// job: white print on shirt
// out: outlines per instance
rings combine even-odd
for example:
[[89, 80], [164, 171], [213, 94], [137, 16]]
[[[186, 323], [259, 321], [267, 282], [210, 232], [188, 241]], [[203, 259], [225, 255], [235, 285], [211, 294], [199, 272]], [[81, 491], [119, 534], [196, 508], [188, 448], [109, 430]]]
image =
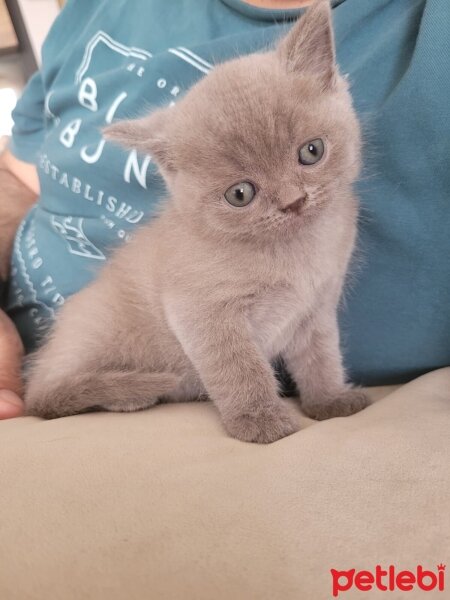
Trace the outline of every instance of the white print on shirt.
[[103, 44], [115, 52], [124, 56], [136, 58], [145, 61], [152, 57], [151, 53], [141, 48], [129, 47], [115, 40], [104, 31], [100, 30], [93, 36], [86, 46], [82, 61], [79, 68], [76, 73], [75, 78], [75, 83], [79, 84], [90, 67], [94, 51], [99, 44]]
[[[98, 31], [87, 44], [81, 61], [75, 75], [76, 88], [69, 118], [62, 121], [57, 109], [59, 93], [51, 90], [46, 94], [44, 108], [48, 127], [51, 123], [56, 129], [55, 134], [63, 149], [79, 152], [80, 159], [86, 164], [93, 165], [101, 160], [106, 143], [100, 132], [102, 125], [113, 122], [119, 107], [123, 115], [130, 118], [138, 115], [132, 111], [126, 112], [126, 102], [130, 95], [135, 100], [141, 83], [135, 79], [147, 77], [146, 86], [154, 84], [156, 90], [160, 90], [163, 102], [173, 106], [181, 90], [176, 81], [166, 75], [158, 74], [153, 81], [148, 81], [150, 71], [146, 68], [153, 55], [148, 51], [122, 44], [103, 31]], [[15, 307], [23, 308], [32, 300], [28, 313], [37, 333], [44, 332], [48, 329], [48, 322], [55, 317], [55, 308], [64, 303], [64, 297], [59, 292], [52, 276], [47, 273], [43, 259], [39, 252], [34, 233], [34, 216], [32, 215], [22, 225], [16, 238], [15, 247], [16, 258], [11, 287]], [[51, 162], [47, 156], [42, 155], [39, 166], [43, 173], [58, 185], [70, 190], [75, 202], [94, 204], [102, 209], [102, 213], [93, 216], [120, 239], [126, 242], [131, 236], [128, 224], [138, 224], [146, 214], [106, 190], [97, 188], [87, 181], [75, 176]], [[89, 240], [83, 228], [84, 217], [54, 215], [51, 219], [52, 228], [65, 240], [69, 253], [89, 259], [104, 260], [104, 253]], [[138, 155], [136, 151], [130, 151], [126, 156], [122, 174], [125, 185], [137, 185], [147, 190], [147, 175], [152, 161], [149, 155]], [[168, 50], [171, 55], [184, 62], [187, 68], [192, 68], [206, 75], [214, 66], [187, 48], [181, 46]], [[89, 130], [91, 140], [93, 128], [99, 128], [98, 141], [75, 149], [83, 127]], [[108, 106], [104, 102], [105, 94], [102, 85], [108, 85]], [[105, 63], [111, 66], [111, 76], [104, 70]], [[115, 87], [116, 95], [111, 97], [111, 81]], [[24, 236], [24, 227], [28, 221], [29, 229]], [[63, 106], [68, 106], [68, 99], [64, 97]]]
[[[145, 64], [152, 55], [149, 51], [139, 48], [126, 46], [114, 39], [104, 31], [100, 30], [88, 42], [80, 65], [76, 73], [75, 81], [78, 86], [77, 100], [83, 108], [95, 113], [101, 109], [98, 99], [99, 91], [94, 71], [95, 62], [94, 58], [100, 51], [103, 55], [105, 51], [130, 58], [134, 61], [120, 67], [141, 77], [145, 72]], [[213, 65], [189, 49], [181, 46], [167, 51], [205, 74], [209, 73]], [[79, 117], [71, 120], [60, 132], [59, 142], [67, 148], [72, 148], [83, 125], [83, 119]], [[101, 136], [97, 145], [90, 144], [81, 148], [80, 157], [86, 164], [95, 164], [101, 159], [105, 145], [105, 141]], [[105, 124], [111, 123], [119, 106], [128, 96], [127, 92], [121, 91], [111, 104], [106, 114]], [[146, 189], [146, 172], [152, 157], [146, 155], [140, 172], [142, 177], [137, 177], [137, 182]], [[130, 164], [135, 164], [136, 160], [130, 154], [123, 175], [124, 182], [131, 183], [129, 176]], [[160, 89], [165, 89], [167, 85], [167, 79], [160, 77], [155, 84]], [[169, 92], [175, 99], [180, 91], [180, 87], [174, 84]], [[109, 64], [113, 66], [115, 61], [109, 58]], [[121, 83], [125, 83], [125, 78], [120, 78]], [[168, 105], [174, 106], [173, 99]], [[139, 66], [136, 60], [142, 61]], [[99, 73], [104, 74], [103, 68]]]
[[[28, 219], [23, 221], [17, 233], [14, 245], [14, 253], [17, 258], [17, 262], [24, 284], [28, 288], [27, 292], [18, 285], [17, 275], [17, 271], [16, 267], [13, 268], [11, 282], [12, 294], [15, 298], [15, 302], [8, 310], [12, 310], [18, 307], [23, 307], [26, 298], [27, 304], [31, 304], [29, 298], [34, 306], [28, 310], [28, 314], [31, 319], [36, 330], [36, 334], [45, 333], [48, 328], [49, 320], [55, 319], [55, 309], [38, 299], [36, 289], [28, 273], [22, 249], [22, 245], [30, 263], [30, 267], [36, 272], [41, 272], [43, 265], [43, 261], [39, 254], [34, 232], [34, 216], [32, 213]], [[55, 307], [60, 306], [64, 303], [64, 298], [53, 284], [53, 279], [46, 273], [36, 285], [44, 289], [49, 300]], [[27, 223], [29, 224], [29, 229], [23, 240], [24, 229]]]
[[206, 61], [190, 50], [184, 47], [179, 47], [175, 48], [169, 48], [167, 51], [175, 55], [184, 61], [190, 64], [200, 71], [206, 74], [213, 68], [212, 64]]
[[84, 219], [81, 217], [71, 217], [73, 216], [57, 217], [52, 214], [51, 223], [55, 231], [60, 234], [67, 243], [69, 253], [86, 258], [101, 260], [105, 260], [105, 256], [87, 237], [83, 230], [83, 225]]
[[45, 115], [48, 120], [53, 120], [55, 125], [59, 125], [60, 121], [60, 118], [53, 114], [53, 113], [50, 108], [50, 99], [54, 92], [50, 91], [45, 97], [44, 105], [44, 109]]
[[[73, 149], [87, 117], [85, 111], [96, 114], [101, 111], [105, 116], [99, 118], [106, 124], [111, 123], [114, 119], [118, 109], [128, 99], [128, 93], [119, 87], [117, 94], [107, 107], [101, 105], [102, 91], [98, 76], [104, 76], [105, 52], [114, 55], [109, 57], [107, 62], [117, 78], [115, 83], [119, 86], [133, 86], [133, 79], [126, 75], [120, 76], [125, 70], [140, 78], [144, 75], [146, 62], [153, 57], [151, 53], [139, 48], [125, 46], [103, 31], [98, 31], [87, 43], [82, 59], [75, 76], [77, 105], [84, 111], [62, 124], [54, 108], [50, 108], [53, 91], [47, 94], [45, 105], [46, 116], [53, 121], [59, 130], [58, 134], [61, 145], [68, 149]], [[107, 229], [113, 230], [118, 238], [126, 241], [130, 240], [130, 235], [123, 226], [118, 225], [117, 220], [133, 224], [140, 222], [145, 213], [134, 208], [130, 203], [122, 201], [105, 190], [96, 188], [92, 184], [61, 169], [45, 155], [41, 155], [39, 165], [43, 172], [58, 184], [69, 190], [82, 200], [103, 208], [104, 212], [97, 216]], [[86, 235], [83, 229], [83, 217], [70, 215], [63, 217], [52, 216], [51, 221], [53, 228], [66, 242], [69, 253], [90, 259], [105, 260], [105, 255]], [[147, 189], [147, 176], [152, 158], [148, 155], [139, 155], [133, 150], [127, 154], [122, 175], [124, 183], [131, 185], [138, 184], [142, 189]], [[169, 52], [192, 67], [206, 74], [212, 69], [213, 65], [187, 48], [181, 47], [171, 48]], [[99, 142], [82, 146], [79, 151], [79, 156], [84, 163], [94, 165], [100, 161], [106, 144], [99, 131]], [[171, 106], [181, 91], [180, 87], [160, 76], [155, 81], [156, 87], [172, 97]], [[92, 116], [89, 122], [89, 128], [92, 133]], [[130, 58], [130, 62], [124, 61], [123, 57]], [[133, 89], [134, 99], [137, 90]], [[100, 131], [102, 123], [97, 124]], [[114, 68], [116, 62], [118, 68]]]
[[92, 78], [88, 77], [82, 81], [78, 93], [78, 100], [80, 104], [86, 108], [95, 112], [98, 110], [98, 105], [96, 100], [98, 92], [96, 82]]
[[[92, 164], [96, 163], [99, 159], [103, 151], [105, 140], [101, 139], [95, 151], [90, 155], [87, 151], [89, 146], [83, 146], [80, 153], [81, 158], [87, 163]], [[118, 107], [124, 101], [127, 96], [127, 92], [122, 92], [114, 101], [110, 107], [106, 115], [105, 120], [107, 124], [111, 123]], [[97, 110], [98, 108], [96, 100], [89, 94], [85, 97], [81, 92], [81, 87], [78, 97], [81, 103], [88, 101], [92, 101], [92, 110]], [[92, 90], [95, 90], [95, 96], [96, 98], [97, 90], [95, 82], [92, 80]], [[150, 161], [150, 157], [146, 157], [149, 163]], [[87, 81], [85, 79], [83, 83]], [[145, 175], [144, 180], [145, 182]]]
[[[84, 107], [94, 112], [98, 112], [98, 107], [96, 99], [97, 95], [97, 88], [94, 81], [84, 80], [78, 92], [78, 99], [80, 104]], [[61, 143], [68, 148], [72, 147], [83, 123], [82, 118], [78, 118], [71, 121], [62, 131], [59, 138]], [[86, 162], [92, 164], [98, 161], [102, 153], [105, 142], [105, 140], [101, 139], [94, 154], [90, 155], [86, 152], [88, 146], [84, 146], [80, 153], [81, 158]], [[115, 99], [109, 108], [105, 118], [105, 124], [111, 124], [117, 109], [127, 96], [127, 92], [122, 92]], [[86, 82], [89, 83], [89, 87], [84, 85]]]
[[[126, 242], [128, 242], [131, 240], [132, 236], [130, 233], [122, 229], [117, 229], [116, 234], [118, 238]], [[108, 229], [112, 229], [116, 228], [116, 226], [115, 222], [110, 219], [106, 216], [105, 215], [101, 215], [100, 219]]]
[[109, 213], [109, 217], [123, 220], [128, 223], [133, 224], [139, 223], [144, 216], [145, 212], [134, 209], [132, 205], [119, 200], [116, 196], [109, 194], [104, 190], [97, 188], [75, 176], [63, 171], [48, 159], [46, 154], [40, 156], [38, 166], [44, 173], [60, 185], [64, 187], [80, 197], [80, 199], [104, 208]]
[[[153, 55], [144, 49], [126, 46], [114, 39], [104, 31], [98, 31], [90, 40], [86, 46], [81, 63], [76, 73], [75, 81], [78, 86], [77, 95], [78, 105], [91, 112], [96, 113], [103, 109], [99, 104], [99, 93], [98, 84], [95, 78], [98, 74], [105, 74], [102, 67], [97, 74], [95, 70], [96, 64], [95, 58], [100, 52], [103, 57], [105, 51], [121, 57], [119, 72], [123, 68], [141, 78], [145, 72], [145, 62]], [[147, 155], [142, 159], [142, 163], [139, 165], [136, 152], [130, 152], [123, 171], [123, 179], [125, 183], [132, 184], [131, 175], [135, 176], [138, 184], [147, 190], [146, 175], [152, 157]], [[62, 145], [69, 149], [73, 147], [83, 126], [83, 120], [82, 115], [65, 124], [59, 134], [59, 140]], [[99, 140], [97, 144], [84, 145], [80, 150], [80, 157], [85, 163], [93, 165], [101, 159], [106, 143], [99, 132]], [[121, 90], [109, 106], [104, 119], [104, 124], [110, 124], [113, 120], [118, 109], [128, 96], [126, 91]], [[119, 77], [117, 83], [123, 84], [131, 81], [127, 78]], [[174, 86], [170, 92], [175, 97], [180, 91], [178, 87]], [[133, 59], [130, 63], [122, 65], [123, 56]], [[109, 63], [113, 69], [115, 62], [111, 57]], [[51, 118], [58, 118], [51, 112]]]

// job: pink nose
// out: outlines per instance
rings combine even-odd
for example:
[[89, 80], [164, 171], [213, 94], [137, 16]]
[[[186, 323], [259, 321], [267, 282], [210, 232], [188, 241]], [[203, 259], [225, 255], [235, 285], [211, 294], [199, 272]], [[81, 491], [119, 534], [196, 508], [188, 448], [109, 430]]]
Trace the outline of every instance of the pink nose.
[[298, 197], [295, 201], [280, 209], [283, 212], [293, 212], [297, 214], [299, 214], [306, 199], [306, 196]]

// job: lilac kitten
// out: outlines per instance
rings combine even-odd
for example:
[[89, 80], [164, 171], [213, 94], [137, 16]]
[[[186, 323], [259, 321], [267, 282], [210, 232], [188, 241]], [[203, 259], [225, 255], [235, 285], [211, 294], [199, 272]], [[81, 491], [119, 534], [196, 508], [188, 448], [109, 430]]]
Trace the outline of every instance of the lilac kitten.
[[281, 355], [300, 390], [303, 412], [317, 419], [351, 415], [369, 404], [364, 394], [346, 383], [340, 350], [336, 312], [355, 238], [358, 204], [351, 188], [360, 167], [360, 131], [345, 80], [339, 75], [335, 61], [329, 1], [317, 0], [274, 51], [247, 56], [218, 66], [172, 108], [159, 110], [139, 120], [115, 123], [104, 132], [107, 138], [154, 157], [171, 193], [157, 218], [140, 229], [131, 242], [118, 250], [95, 282], [67, 302], [47, 343], [34, 357], [26, 393], [27, 413], [51, 418], [81, 412], [93, 406], [113, 411], [131, 411], [149, 407], [160, 401], [186, 401], [208, 396], [215, 404], [230, 435], [241, 440], [268, 443], [297, 431], [297, 422], [279, 396], [270, 361]]

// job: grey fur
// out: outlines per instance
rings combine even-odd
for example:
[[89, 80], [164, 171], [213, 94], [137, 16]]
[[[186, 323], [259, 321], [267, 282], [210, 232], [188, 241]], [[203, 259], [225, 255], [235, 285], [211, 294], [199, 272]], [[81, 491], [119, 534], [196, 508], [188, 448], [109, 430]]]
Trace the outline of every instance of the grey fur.
[[[279, 396], [270, 361], [282, 355], [299, 388], [304, 413], [319, 419], [354, 413], [369, 404], [365, 396], [346, 382], [339, 345], [336, 311], [355, 239], [358, 207], [352, 188], [360, 163], [360, 131], [346, 83], [335, 67], [330, 11], [327, 0], [317, 0], [274, 51], [247, 56], [218, 66], [174, 107], [160, 110], [137, 121], [112, 124], [104, 134], [110, 139], [154, 156], [171, 192], [158, 217], [140, 229], [131, 242], [117, 251], [95, 282], [67, 302], [46, 345], [34, 357], [26, 394], [27, 414], [51, 417], [76, 413], [94, 406], [112, 410], [136, 410], [161, 401], [182, 401], [211, 397], [230, 435], [244, 441], [268, 443], [295, 432], [299, 426]], [[227, 204], [223, 193], [235, 182], [251, 180], [259, 189], [253, 202], [240, 209]], [[326, 155], [317, 165], [305, 167], [298, 163], [298, 148], [318, 136], [326, 141]]]

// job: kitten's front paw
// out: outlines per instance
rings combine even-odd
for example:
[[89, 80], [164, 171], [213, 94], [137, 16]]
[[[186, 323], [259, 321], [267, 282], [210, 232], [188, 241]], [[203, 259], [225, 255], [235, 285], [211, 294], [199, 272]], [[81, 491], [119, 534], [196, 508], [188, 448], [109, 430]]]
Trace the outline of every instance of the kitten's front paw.
[[318, 402], [307, 402], [302, 405], [302, 410], [305, 415], [316, 420], [323, 420], [335, 417], [342, 417], [351, 415], [357, 413], [371, 404], [369, 397], [361, 390], [357, 388], [353, 388], [344, 391], [335, 397]]
[[295, 419], [293, 414], [280, 402], [278, 406], [268, 409], [262, 409], [254, 414], [241, 414], [226, 420], [225, 427], [231, 436], [241, 441], [259, 443], [271, 443], [298, 431], [299, 426]]

